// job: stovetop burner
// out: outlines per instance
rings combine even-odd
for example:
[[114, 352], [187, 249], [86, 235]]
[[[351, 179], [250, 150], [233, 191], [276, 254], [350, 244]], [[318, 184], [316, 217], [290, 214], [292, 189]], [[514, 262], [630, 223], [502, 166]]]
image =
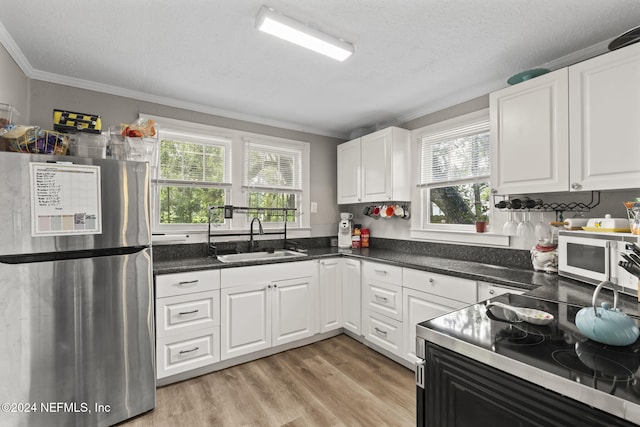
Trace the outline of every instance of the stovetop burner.
[[506, 294], [491, 300], [519, 307], [533, 308], [553, 314], [554, 322], [547, 325], [535, 325], [518, 321], [494, 307], [487, 316], [486, 303], [480, 303], [424, 323], [427, 328], [441, 332], [474, 345], [545, 371], [636, 403], [640, 405], [640, 340], [632, 345], [624, 347], [607, 346], [590, 340], [582, 335], [575, 325], [575, 315], [582, 308], [564, 303], [541, 300], [527, 296]]

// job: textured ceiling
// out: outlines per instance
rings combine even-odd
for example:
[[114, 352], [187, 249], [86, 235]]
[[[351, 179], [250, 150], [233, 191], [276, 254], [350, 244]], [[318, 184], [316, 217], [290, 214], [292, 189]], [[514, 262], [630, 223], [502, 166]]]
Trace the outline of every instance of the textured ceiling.
[[[291, 0], [112, 0], [99, 2], [83, 0], [2, 0], [0, 19], [0, 41], [30, 78], [102, 91], [194, 110], [331, 136], [346, 137], [354, 130], [401, 122], [483, 95], [506, 85], [507, 78], [518, 72], [544, 65], [565, 65], [557, 61], [595, 45], [602, 46], [619, 34], [640, 24], [640, 0], [625, 0]], [[354, 43], [355, 55], [341, 63], [264, 34], [254, 28], [255, 15], [263, 4]]]

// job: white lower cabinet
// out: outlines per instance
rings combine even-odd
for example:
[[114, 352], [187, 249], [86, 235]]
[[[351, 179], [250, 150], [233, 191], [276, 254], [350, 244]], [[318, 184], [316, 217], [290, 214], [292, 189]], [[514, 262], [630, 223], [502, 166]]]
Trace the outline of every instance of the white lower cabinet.
[[342, 288], [342, 264], [340, 258], [330, 258], [332, 259], [320, 260], [318, 263], [318, 283], [319, 293], [320, 331], [321, 333], [337, 329], [343, 326], [343, 311], [342, 307], [343, 303]]
[[365, 338], [372, 342], [396, 355], [401, 355], [402, 352], [403, 326], [402, 322], [374, 312], [368, 311], [367, 317], [365, 321]]
[[362, 308], [364, 327], [364, 338], [382, 347], [398, 356], [402, 356], [403, 352], [402, 345], [403, 330], [402, 315], [402, 268], [368, 261], [362, 261]]
[[475, 303], [477, 298], [477, 289], [475, 281], [418, 270], [403, 268], [403, 299], [404, 349], [403, 357], [414, 364], [418, 359], [415, 354], [416, 326], [417, 324]]
[[220, 272], [216, 270], [201, 271], [157, 276], [155, 280], [156, 286], [156, 298], [155, 311], [157, 340], [156, 344], [157, 378], [161, 379], [172, 375], [220, 362]]
[[362, 322], [361, 297], [362, 293], [361, 288], [361, 264], [359, 260], [345, 258], [341, 258], [341, 265], [342, 295], [342, 307], [343, 327], [348, 330], [358, 335], [362, 335]]
[[220, 339], [219, 335], [220, 327], [218, 326], [208, 329], [200, 329], [183, 333], [179, 335], [175, 336], [158, 337], [156, 342], [157, 360], [157, 379], [161, 378], [213, 364], [220, 361]]
[[279, 264], [229, 269], [222, 271], [221, 310], [221, 359], [224, 360], [309, 337], [318, 331], [316, 318], [317, 314], [317, 278], [313, 260], [288, 264], [286, 270]]

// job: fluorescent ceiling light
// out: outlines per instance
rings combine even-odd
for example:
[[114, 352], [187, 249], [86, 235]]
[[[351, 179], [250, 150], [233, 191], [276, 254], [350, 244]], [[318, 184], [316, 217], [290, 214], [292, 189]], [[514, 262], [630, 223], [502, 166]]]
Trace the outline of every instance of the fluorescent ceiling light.
[[259, 30], [338, 60], [342, 61], [349, 57], [354, 51], [353, 45], [340, 39], [333, 37], [286, 16], [270, 8], [263, 6], [258, 13], [256, 20], [256, 26]]

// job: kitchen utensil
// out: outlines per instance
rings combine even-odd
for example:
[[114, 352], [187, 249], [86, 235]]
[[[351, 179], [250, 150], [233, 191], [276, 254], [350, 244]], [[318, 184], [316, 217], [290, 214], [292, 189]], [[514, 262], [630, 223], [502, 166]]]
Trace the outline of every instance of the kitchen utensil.
[[508, 220], [503, 226], [503, 234], [507, 235], [508, 236], [515, 236], [517, 231], [517, 227], [518, 225], [516, 221], [514, 221], [513, 216], [513, 212], [509, 210], [508, 215]]
[[517, 316], [518, 320], [538, 325], [545, 325], [553, 322], [554, 318], [552, 314], [539, 310], [530, 308], [515, 307], [499, 302], [491, 302], [486, 305], [487, 312], [492, 307], [498, 307], [513, 313]]
[[539, 222], [535, 226], [535, 235], [538, 242], [545, 240], [550, 239], [551, 235], [551, 227], [549, 223], [544, 222], [544, 213], [540, 211], [540, 218]]
[[640, 41], [640, 27], [636, 27], [622, 34], [614, 39], [609, 43], [608, 48], [611, 51], [615, 50], [620, 48]]
[[384, 218], [386, 218], [388, 216], [387, 211], [387, 205], [383, 205], [380, 209], [380, 216]]
[[584, 218], [568, 218], [564, 220], [564, 225], [565, 229], [572, 230], [579, 230], [586, 226], [589, 220], [590, 219]]
[[626, 261], [619, 261], [618, 265], [625, 269], [626, 271], [640, 279], [640, 266], [636, 265], [637, 264], [632, 262]]
[[389, 205], [386, 209], [386, 217], [393, 217], [394, 215], [395, 210], [395, 206], [393, 205]]
[[402, 206], [401, 205], [397, 205], [395, 208], [394, 212], [395, 216], [399, 217], [403, 217], [404, 215], [404, 210]]
[[518, 225], [516, 231], [516, 236], [521, 238], [525, 244], [528, 248], [530, 243], [535, 239], [535, 227], [530, 221], [528, 217], [531, 214], [528, 212], [523, 212], [522, 217], [522, 221]]
[[[610, 282], [606, 280], [597, 285], [592, 298], [592, 307], [584, 307], [576, 313], [575, 323], [581, 333], [591, 340], [604, 344], [616, 346], [625, 346], [634, 343], [640, 335], [640, 331], [633, 319], [629, 317], [617, 308], [618, 294], [616, 287]], [[613, 309], [608, 302], [603, 302], [600, 307], [596, 307], [597, 298], [601, 290], [605, 285], [613, 289], [614, 297]]]
[[609, 232], [630, 232], [630, 225], [628, 219], [624, 218], [612, 218], [611, 214], [606, 214], [604, 218], [593, 218], [588, 220], [587, 225], [581, 228], [586, 231]]
[[405, 219], [409, 219], [410, 217], [411, 216], [409, 207], [406, 205], [403, 207], [404, 213], [402, 218]]
[[533, 69], [521, 72], [517, 74], [510, 77], [507, 81], [508, 84], [513, 85], [539, 76], [547, 73], [551, 70], [544, 68], [536, 68], [538, 69]]

